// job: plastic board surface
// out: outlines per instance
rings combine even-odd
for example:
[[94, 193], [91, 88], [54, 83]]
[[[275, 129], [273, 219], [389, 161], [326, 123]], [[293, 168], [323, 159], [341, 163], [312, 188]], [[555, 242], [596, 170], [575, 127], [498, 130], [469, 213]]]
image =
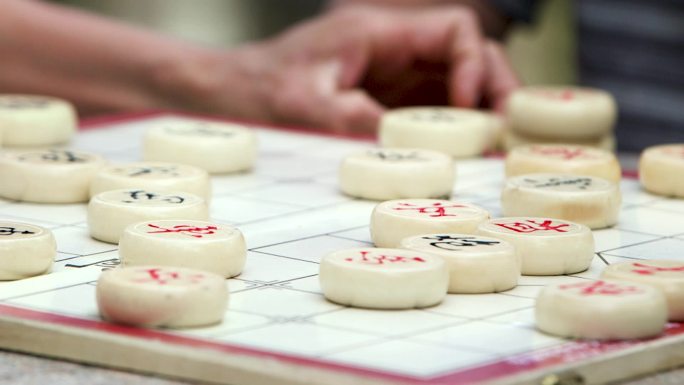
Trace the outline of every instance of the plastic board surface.
[[[684, 325], [673, 322], [659, 339], [623, 342], [570, 341], [543, 334], [534, 329], [533, 309], [535, 296], [546, 283], [595, 280], [607, 264], [633, 259], [667, 258], [684, 260], [684, 202], [643, 193], [636, 180], [622, 180], [623, 206], [618, 226], [595, 232], [597, 255], [590, 269], [580, 274], [556, 277], [522, 277], [517, 288], [502, 293], [482, 295], [449, 295], [441, 305], [421, 310], [379, 311], [348, 308], [326, 301], [320, 291], [317, 274], [320, 257], [333, 250], [371, 245], [368, 228], [370, 213], [376, 203], [352, 199], [339, 193], [337, 185], [338, 161], [350, 151], [373, 147], [373, 143], [257, 127], [260, 152], [256, 168], [250, 173], [213, 177], [212, 220], [236, 225], [245, 235], [250, 253], [243, 275], [227, 281], [232, 296], [223, 324], [206, 328], [183, 330], [151, 330], [108, 324], [99, 318], [95, 301], [95, 283], [102, 270], [118, 265], [117, 247], [90, 239], [86, 223], [86, 205], [45, 205], [0, 201], [0, 218], [38, 224], [52, 229], [57, 239], [59, 252], [52, 274], [19, 281], [0, 283], [0, 347], [139, 371], [228, 384], [437, 384], [485, 383], [535, 384], [551, 374], [569, 378], [580, 375], [586, 383], [600, 383], [684, 363]], [[70, 147], [101, 154], [114, 162], [140, 160], [142, 136], [146, 128], [187, 117], [167, 114], [112, 122], [80, 132]], [[504, 178], [502, 159], [459, 160], [454, 200], [476, 203], [490, 210], [493, 217], [500, 215], [499, 196]]]

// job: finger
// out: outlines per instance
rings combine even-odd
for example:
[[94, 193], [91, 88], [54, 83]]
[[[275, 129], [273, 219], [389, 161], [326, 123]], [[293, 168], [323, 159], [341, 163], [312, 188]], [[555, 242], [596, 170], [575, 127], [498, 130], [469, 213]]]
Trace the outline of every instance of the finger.
[[484, 41], [476, 15], [467, 8], [450, 6], [421, 11], [409, 10], [401, 10], [385, 11], [384, 17], [378, 17], [370, 31], [372, 41], [373, 75], [387, 81], [398, 72], [397, 68], [403, 70], [417, 61], [446, 64], [449, 72], [449, 91], [453, 105], [471, 107], [478, 103], [481, 96], [485, 70]]
[[484, 40], [477, 16], [470, 9], [463, 7], [441, 7], [412, 16], [411, 30], [406, 39], [417, 58], [429, 61], [447, 63], [449, 70], [449, 89], [452, 104], [463, 107], [472, 107], [476, 105], [481, 97], [486, 65], [484, 47]]
[[376, 83], [373, 78], [369, 77], [364, 80], [362, 87], [373, 97], [383, 105], [389, 108], [396, 108], [405, 106], [420, 105], [445, 105], [449, 104], [449, 95], [447, 87], [447, 71], [446, 66], [420, 63], [415, 63], [412, 68], [397, 76], [391, 82], [385, 83]]
[[283, 121], [290, 124], [297, 124], [319, 129], [328, 132], [341, 135], [358, 134], [374, 134], [377, 130], [384, 108], [363, 91], [356, 90], [344, 90], [332, 95], [309, 95], [309, 104], [307, 108], [298, 111], [292, 110], [281, 117]]
[[320, 104], [319, 114], [317, 120], [320, 127], [328, 128], [331, 132], [339, 134], [372, 134], [376, 133], [384, 109], [381, 105], [362, 90], [355, 89], [353, 90], [344, 90], [325, 100]]
[[349, 32], [346, 37], [327, 57], [333, 57], [337, 59], [339, 64], [338, 86], [342, 88], [351, 88], [357, 86], [366, 74], [370, 58], [371, 48], [371, 44], [368, 39], [358, 32]]
[[485, 94], [496, 112], [502, 113], [504, 112], [507, 99], [511, 92], [520, 87], [521, 83], [510, 63], [502, 46], [494, 41], [488, 41], [485, 46], [485, 50], [487, 65], [487, 76], [485, 84]]
[[299, 68], [283, 73], [283, 79], [280, 83], [280, 90], [274, 96], [272, 119], [284, 123], [302, 125], [320, 129], [338, 134], [370, 134], [375, 132], [384, 108], [363, 91], [356, 89], [343, 89], [338, 86], [339, 72], [339, 65], [333, 65], [329, 62], [315, 67]]
[[478, 20], [474, 13], [460, 10], [454, 22], [451, 49], [451, 69], [449, 86], [452, 104], [461, 107], [474, 108], [479, 102], [482, 95], [482, 91], [486, 66], [484, 47], [484, 39], [481, 32]]

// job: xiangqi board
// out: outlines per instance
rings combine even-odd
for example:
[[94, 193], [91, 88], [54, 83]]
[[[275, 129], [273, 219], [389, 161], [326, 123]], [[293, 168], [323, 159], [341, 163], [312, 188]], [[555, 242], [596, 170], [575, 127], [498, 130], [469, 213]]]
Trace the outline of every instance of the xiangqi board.
[[[210, 220], [235, 226], [244, 233], [249, 252], [243, 274], [227, 281], [231, 298], [223, 323], [211, 327], [182, 330], [132, 328], [104, 322], [97, 313], [94, 284], [103, 270], [118, 265], [118, 247], [89, 238], [85, 204], [50, 205], [1, 201], [2, 220], [35, 224], [51, 229], [57, 239], [58, 255], [52, 274], [0, 284], [0, 344], [2, 348], [138, 371], [227, 384], [421, 384], [489, 383], [534, 384], [551, 375], [567, 378], [582, 377], [588, 383], [602, 383], [684, 363], [684, 325], [670, 322], [663, 336], [651, 340], [602, 342], [575, 342], [542, 334], [534, 329], [534, 300], [544, 285], [552, 283], [578, 284], [597, 279], [606, 264], [637, 259], [684, 259], [684, 201], [663, 198], [643, 192], [636, 180], [622, 179], [623, 204], [617, 226], [594, 232], [597, 253], [588, 272], [556, 277], [522, 277], [517, 288], [496, 294], [450, 294], [441, 305], [420, 310], [388, 311], [347, 308], [324, 300], [318, 281], [319, 260], [335, 250], [370, 247], [369, 218], [376, 203], [349, 198], [339, 192], [337, 174], [340, 160], [347, 154], [373, 147], [374, 143], [256, 127], [260, 150], [253, 172], [214, 177]], [[140, 160], [142, 137], [148, 128], [188, 118], [168, 114], [102, 123], [77, 135], [72, 148], [101, 155], [113, 162]], [[499, 200], [504, 178], [503, 161], [496, 158], [457, 161], [457, 175], [452, 199], [488, 208], [494, 218], [501, 215]]]

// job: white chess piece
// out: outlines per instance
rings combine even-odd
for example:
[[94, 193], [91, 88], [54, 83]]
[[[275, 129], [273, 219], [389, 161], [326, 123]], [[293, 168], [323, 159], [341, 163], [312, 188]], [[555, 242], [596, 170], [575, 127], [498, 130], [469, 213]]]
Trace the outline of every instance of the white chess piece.
[[662, 332], [667, 319], [667, 308], [664, 295], [657, 289], [650, 286], [636, 283], [600, 280], [566, 284], [546, 285], [536, 300], [535, 315], [537, 328], [544, 332], [562, 337], [594, 339], [630, 339], [656, 336]]
[[74, 203], [87, 202], [89, 198], [89, 188], [94, 177], [105, 164], [105, 160], [98, 155], [68, 150], [37, 150], [27, 151], [9, 151], [0, 156], [0, 196], [10, 199], [22, 201], [42, 203]]
[[143, 326], [178, 328], [203, 326], [217, 323], [222, 320], [228, 303], [229, 296], [226, 283], [223, 277], [207, 272], [184, 268], [153, 266], [138, 266], [125, 268], [121, 267], [105, 271], [99, 278], [96, 291], [98, 308], [103, 318], [112, 322]]
[[521, 271], [523, 275], [553, 275], [574, 274], [588, 269], [594, 256], [594, 240], [590, 229], [586, 226], [573, 222], [548, 218], [524, 217], [505, 217], [494, 219], [484, 222], [479, 226], [478, 233], [481, 235], [505, 240], [513, 244], [522, 260], [522, 266]]
[[380, 123], [379, 138], [382, 147], [395, 148], [422, 148], [442, 152], [456, 158], [471, 157], [480, 155], [486, 150], [492, 147], [495, 134], [494, 123], [486, 113], [480, 112], [475, 110], [446, 107], [410, 107], [392, 110], [384, 114]]
[[510, 178], [506, 182], [502, 195], [501, 204], [504, 216], [526, 216], [556, 218], [584, 224], [592, 229], [597, 229], [611, 226], [617, 223], [621, 202], [621, 195], [617, 184], [601, 178], [588, 176], [577, 176], [562, 174], [528, 174]]
[[517, 284], [520, 275], [521, 261], [512, 244], [503, 240], [466, 234], [443, 234], [426, 234], [405, 238], [401, 243], [401, 247], [410, 250], [432, 254], [443, 258], [447, 264], [450, 273], [449, 288], [448, 293], [463, 293], [467, 294], [500, 292], [514, 288]]
[[319, 277], [322, 290], [326, 298], [334, 302], [348, 306], [378, 309], [404, 309], [430, 307], [439, 303], [446, 297], [449, 277], [445, 262], [439, 257], [413, 251], [398, 249], [368, 248], [341, 250], [327, 255], [321, 260]]
[[25, 223], [0, 221], [0, 281], [21, 279], [49, 272], [57, 252], [55, 239], [51, 231], [42, 227]]
[[452, 159], [445, 154], [429, 150], [409, 149], [373, 149], [353, 154], [344, 158], [340, 167], [339, 180], [341, 190], [346, 194], [355, 197], [373, 200], [384, 200], [408, 198], [442, 198], [449, 197], [453, 187], [455, 175], [455, 169]]
[[184, 267], [207, 271], [229, 278], [241, 274], [246, 258], [246, 247], [243, 235], [238, 229], [228, 225], [201, 221], [172, 219], [170, 220], [155, 220], [136, 223], [128, 226], [124, 231], [119, 243], [119, 253], [122, 266], [151, 265]]
[[75, 109], [72, 104], [64, 100], [48, 96], [18, 95], [0, 95], [0, 133], [4, 147], [40, 147], [51, 146], [68, 142], [76, 132], [77, 126], [77, 117]]
[[192, 166], [174, 163], [158, 162], [135, 162], [137, 163], [113, 164], [100, 170], [93, 179], [90, 190], [91, 197], [106, 191], [125, 189], [140, 189], [160, 191], [180, 191], [194, 194], [204, 198], [208, 203], [211, 199], [211, 183], [209, 175], [205, 170]]
[[173, 219], [182, 219], [206, 221], [209, 215], [207, 205], [203, 199], [193, 194], [179, 192], [173, 193], [131, 189], [132, 190], [123, 189], [103, 192], [93, 197], [88, 206], [88, 225], [91, 236], [98, 240], [111, 243], [118, 243], [126, 227], [135, 223], [152, 220]]
[[217, 122], [190, 120], [181, 121], [163, 122], [147, 131], [144, 140], [144, 160], [151, 161], [173, 162], [190, 165], [201, 168], [213, 174], [230, 173], [251, 169], [256, 159], [257, 149], [257, 140], [254, 131], [246, 127], [235, 124]]
[[372, 239], [376, 247], [399, 247], [403, 239], [410, 236], [433, 233], [461, 233], [474, 234], [477, 230], [478, 225], [489, 218], [489, 212], [475, 205], [459, 202], [445, 200], [423, 199], [401, 199], [382, 202], [375, 207], [371, 216], [370, 230]]

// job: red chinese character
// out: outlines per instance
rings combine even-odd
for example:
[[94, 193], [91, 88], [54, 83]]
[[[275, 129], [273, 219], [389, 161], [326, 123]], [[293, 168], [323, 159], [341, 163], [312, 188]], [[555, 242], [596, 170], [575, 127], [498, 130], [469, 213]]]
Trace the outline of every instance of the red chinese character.
[[600, 281], [594, 281], [596, 282], [591, 282], [563, 285], [558, 287], [563, 290], [572, 289], [582, 289], [578, 292], [583, 295], [617, 295], [641, 293], [642, 289], [632, 286], [622, 285]]
[[178, 225], [171, 228], [166, 228], [152, 224], [148, 224], [148, 227], [159, 229], [158, 231], [147, 231], [151, 234], [164, 233], [182, 233], [189, 236], [197, 238], [201, 238], [205, 235], [209, 235], [214, 234], [217, 227], [212, 225], [208, 226], [201, 227], [186, 225]]
[[538, 231], [553, 231], [557, 232], [564, 233], [569, 230], [564, 228], [569, 226], [569, 224], [565, 223], [558, 224], [554, 225], [552, 220], [547, 219], [540, 223], [536, 221], [532, 220], [526, 220], [523, 222], [501, 223], [493, 223], [496, 225], [515, 232], [520, 233], [532, 233]]
[[447, 214], [446, 211], [449, 208], [462, 208], [467, 206], [457, 204], [445, 205], [441, 202], [437, 202], [427, 206], [420, 206], [404, 202], [400, 202], [397, 206], [391, 208], [394, 210], [413, 210], [417, 211], [422, 214], [430, 214], [427, 216], [433, 217], [458, 216], [454, 214]]
[[[426, 262], [423, 258], [417, 257], [390, 256], [383, 255], [373, 256], [369, 256], [370, 251], [360, 251], [361, 257], [360, 261], [367, 264], [382, 265], [386, 263], [405, 263], [413, 261], [422, 263]], [[354, 261], [354, 258], [345, 258], [345, 261], [352, 262]]]
[[663, 152], [667, 154], [684, 158], [684, 146], [678, 146], [676, 147], [669, 147], [664, 149]]
[[549, 90], [539, 90], [537, 93], [550, 99], [568, 101], [573, 100], [576, 94], [570, 89], [563, 89], [560, 93]]
[[184, 281], [192, 284], [200, 282], [205, 276], [201, 274], [183, 275], [177, 271], [165, 270], [158, 268], [152, 268], [144, 270], [147, 275], [147, 277], [135, 280], [135, 282], [146, 283], [156, 283], [160, 285], [165, 285], [171, 282], [179, 283]]
[[592, 158], [596, 157], [590, 154], [589, 154], [582, 148], [555, 147], [541, 146], [534, 146], [530, 149], [536, 153], [547, 156], [559, 157], [565, 160], [570, 160], [578, 158]]
[[631, 271], [636, 274], [645, 275], [653, 275], [658, 272], [663, 272], [667, 271], [676, 272], [684, 272], [684, 266], [672, 267], [660, 267], [647, 265], [640, 263], [634, 263], [631, 265], [637, 268]]

